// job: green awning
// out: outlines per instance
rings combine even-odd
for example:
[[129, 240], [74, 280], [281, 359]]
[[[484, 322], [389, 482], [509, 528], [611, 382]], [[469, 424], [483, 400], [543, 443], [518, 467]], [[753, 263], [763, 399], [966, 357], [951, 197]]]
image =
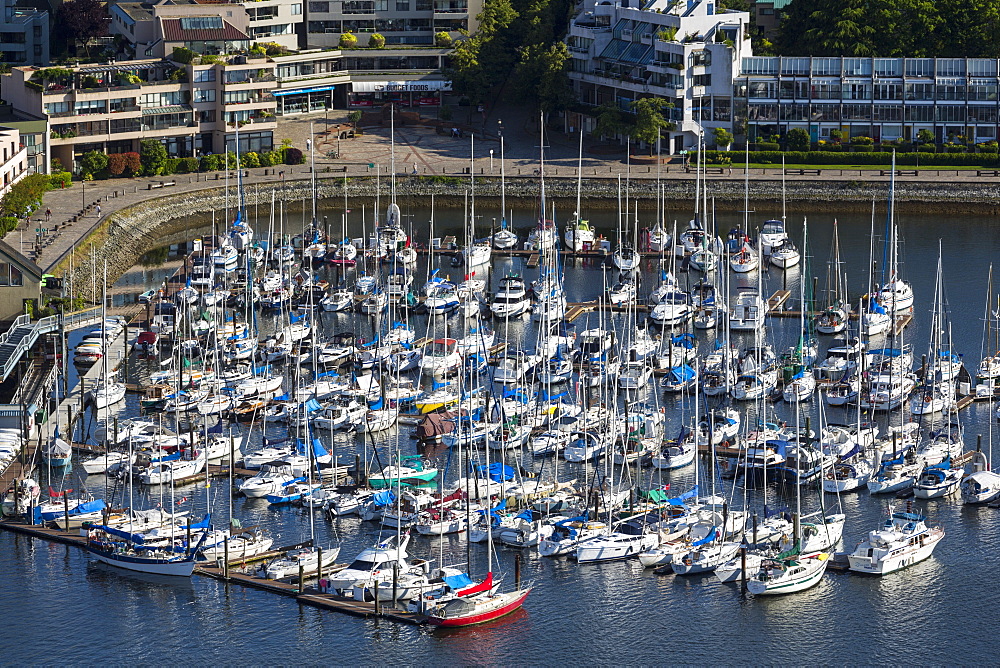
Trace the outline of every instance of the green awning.
[[191, 107], [187, 105], [176, 105], [172, 106], [151, 108], [146, 108], [142, 109], [142, 116], [182, 113], [192, 111]]

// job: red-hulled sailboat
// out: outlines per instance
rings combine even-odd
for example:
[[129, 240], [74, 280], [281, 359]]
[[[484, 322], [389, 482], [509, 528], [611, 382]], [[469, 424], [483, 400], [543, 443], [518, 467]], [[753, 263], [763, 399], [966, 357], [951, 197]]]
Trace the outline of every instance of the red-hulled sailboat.
[[444, 627], [456, 627], [473, 625], [488, 622], [508, 614], [520, 608], [530, 591], [530, 587], [505, 593], [497, 593], [499, 583], [494, 584], [492, 571], [482, 582], [462, 589], [455, 590], [452, 594], [430, 601], [425, 601], [423, 611], [427, 618], [427, 624]]

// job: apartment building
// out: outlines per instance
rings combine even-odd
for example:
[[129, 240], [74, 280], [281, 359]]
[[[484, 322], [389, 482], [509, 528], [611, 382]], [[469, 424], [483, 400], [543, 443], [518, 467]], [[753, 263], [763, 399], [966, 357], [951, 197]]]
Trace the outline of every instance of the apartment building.
[[107, 5], [111, 17], [110, 32], [121, 37], [127, 46], [127, 52], [137, 59], [169, 57], [175, 47], [187, 48], [201, 54], [217, 55], [243, 51], [250, 47], [252, 29], [249, 13], [243, 5], [228, 3], [203, 3], [196, 0], [170, 0], [155, 3], [147, 2], [126, 2]]
[[49, 13], [29, 6], [18, 7], [16, 0], [2, 0], [2, 14], [0, 14], [0, 60], [11, 65], [46, 65], [49, 60]]
[[441, 94], [451, 90], [451, 82], [441, 73], [449, 50], [436, 47], [389, 47], [378, 50], [314, 50], [273, 58], [278, 86], [273, 93], [277, 100], [277, 114], [286, 115], [335, 108], [366, 109], [392, 101], [405, 108], [433, 107], [441, 105]]
[[209, 57], [185, 65], [164, 58], [41, 70], [21, 66], [0, 77], [0, 94], [19, 116], [46, 121], [49, 133], [50, 155], [67, 167], [74, 165], [85, 152], [96, 150], [111, 153], [138, 151], [141, 139], [159, 139], [173, 158], [234, 150], [237, 126], [242, 151], [270, 150], [274, 144], [276, 102], [271, 90], [276, 86], [273, 65], [263, 58], [240, 55], [209, 62]]
[[32, 171], [29, 166], [27, 148], [21, 141], [20, 134], [16, 128], [0, 126], [0, 164], [0, 197], [4, 194], [17, 182]]
[[1000, 63], [997, 59], [963, 58], [883, 58], [747, 57], [742, 59], [740, 73], [734, 80], [734, 103], [739, 117], [746, 120], [750, 138], [786, 133], [791, 128], [805, 128], [815, 141], [829, 138], [831, 130], [840, 130], [852, 137], [865, 136], [876, 140], [915, 139], [921, 130], [932, 132], [938, 144], [960, 135], [976, 142], [995, 140], [1000, 122], [998, 102]]
[[307, 42], [310, 47], [333, 47], [338, 45], [341, 34], [349, 32], [358, 36], [358, 48], [367, 46], [371, 33], [384, 35], [387, 45], [433, 45], [436, 32], [446, 32], [457, 39], [462, 31], [475, 32], [478, 28], [477, 17], [483, 9], [483, 0], [306, 0]]
[[663, 149], [675, 152], [697, 145], [699, 134], [717, 127], [731, 128], [733, 123], [732, 84], [742, 58], [753, 55], [748, 30], [751, 16], [746, 12], [716, 9], [714, 0], [650, 0], [640, 3], [632, 0], [584, 0], [583, 10], [572, 21], [567, 40], [573, 58], [569, 75], [580, 102], [592, 105], [612, 104], [626, 110], [634, 99], [653, 96], [666, 99], [675, 106], [668, 112], [677, 129], [664, 136]]

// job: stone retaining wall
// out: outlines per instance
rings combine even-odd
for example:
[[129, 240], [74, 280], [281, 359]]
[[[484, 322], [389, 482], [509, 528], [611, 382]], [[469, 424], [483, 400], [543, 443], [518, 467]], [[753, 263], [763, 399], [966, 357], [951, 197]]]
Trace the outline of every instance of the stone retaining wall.
[[[92, 272], [100, 276], [106, 260], [109, 284], [135, 264], [139, 257], [171, 235], [205, 224], [210, 211], [216, 210], [218, 230], [224, 230], [225, 190], [220, 187], [166, 194], [106, 215], [106, 221], [92, 234], [93, 253], [87, 239], [81, 240], [72, 262], [74, 293], [91, 300]], [[898, 181], [897, 186], [897, 210], [901, 212], [996, 214], [1000, 208], [1000, 183], [938, 183]], [[887, 196], [887, 184], [852, 181], [787, 181], [787, 208], [791, 211], [828, 211], [834, 201], [837, 211], [869, 211], [873, 198], [881, 206]], [[433, 194], [438, 207], [462, 207], [469, 180], [463, 177], [399, 177], [396, 182], [397, 199], [402, 203], [424, 203]], [[305, 180], [245, 187], [245, 198], [248, 211], [256, 205], [265, 212], [273, 199], [286, 202], [286, 211], [301, 211], [303, 200], [311, 208], [310, 183]], [[617, 208], [618, 179], [584, 179], [583, 184], [585, 210]], [[709, 180], [709, 193], [720, 210], [742, 210], [744, 194], [742, 180]], [[373, 207], [376, 190], [375, 178], [348, 178], [346, 188], [352, 208]], [[750, 199], [753, 204], [782, 202], [782, 181], [756, 179], [750, 181]], [[510, 203], [535, 203], [538, 198], [538, 179], [508, 179], [506, 197]], [[690, 202], [694, 199], [694, 176], [689, 180], [663, 180], [664, 198], [671, 204]], [[571, 178], [547, 179], [547, 197], [566, 201], [560, 207], [575, 206], [577, 181]], [[318, 194], [324, 205], [338, 207], [344, 200], [344, 180], [325, 176], [318, 181]], [[643, 179], [629, 182], [629, 198], [639, 198], [641, 207], [655, 210], [656, 182]], [[477, 177], [475, 185], [477, 199], [489, 207], [499, 201], [499, 178]], [[51, 273], [67, 276], [71, 263], [67, 257]], [[386, 205], [389, 186], [385, 177], [381, 180], [382, 206]]]

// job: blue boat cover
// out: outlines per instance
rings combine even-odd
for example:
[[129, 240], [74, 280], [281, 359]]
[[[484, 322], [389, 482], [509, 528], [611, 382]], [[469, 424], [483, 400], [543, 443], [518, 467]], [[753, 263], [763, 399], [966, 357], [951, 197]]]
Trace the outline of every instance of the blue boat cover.
[[210, 523], [211, 514], [209, 513], [199, 522], [188, 526], [189, 529], [206, 529], [209, 527]]
[[671, 505], [681, 506], [685, 505], [685, 501], [689, 500], [696, 497], [700, 488], [696, 484], [692, 489], [677, 497], [668, 499], [667, 503]]
[[[511, 480], [515, 474], [515, 470], [511, 467], [498, 462], [488, 466], [488, 475], [491, 480], [498, 482]], [[487, 466], [480, 465], [475, 467], [479, 474], [487, 474]]]
[[710, 533], [704, 538], [699, 540], [692, 543], [692, 546], [695, 547], [703, 545], [716, 540], [717, 536], [717, 527], [713, 527]]
[[373, 496], [373, 502], [379, 507], [391, 505], [395, 500], [395, 494], [390, 490], [384, 490], [375, 493]]
[[103, 499], [96, 499], [91, 501], [79, 504], [76, 508], [70, 510], [70, 515], [77, 515], [98, 512], [108, 507]]
[[144, 543], [144, 537], [140, 534], [135, 534], [110, 527], [101, 525], [92, 527], [101, 530], [109, 534], [132, 542], [140, 545]]
[[461, 574], [443, 577], [444, 582], [451, 588], [456, 590], [464, 588], [474, 584], [468, 575], [464, 573]]

